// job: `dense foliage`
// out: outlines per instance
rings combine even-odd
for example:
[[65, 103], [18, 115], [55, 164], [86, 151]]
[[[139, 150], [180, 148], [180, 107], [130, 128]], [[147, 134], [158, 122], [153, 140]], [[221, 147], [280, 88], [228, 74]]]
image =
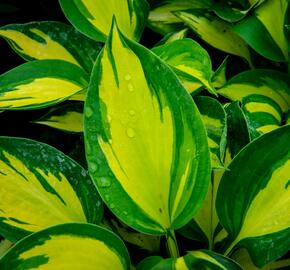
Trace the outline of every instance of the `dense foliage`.
[[[204, 269], [223, 270], [290, 269], [290, 63], [290, 5], [289, 0], [98, 0], [59, 0], [58, 15], [50, 20], [16, 22], [11, 19], [25, 8], [12, 1], [0, 1], [0, 36], [25, 62], [18, 64], [1, 62], [0, 89], [0, 262], [0, 270], [51, 269], [155, 269]], [[0, 44], [2, 56], [9, 53], [9, 47]], [[59, 16], [61, 9], [66, 18]]]

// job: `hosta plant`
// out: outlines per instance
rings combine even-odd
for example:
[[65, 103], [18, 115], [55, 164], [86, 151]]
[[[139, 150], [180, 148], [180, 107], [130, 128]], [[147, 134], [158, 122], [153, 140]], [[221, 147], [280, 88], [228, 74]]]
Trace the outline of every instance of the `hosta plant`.
[[[0, 25], [0, 35], [26, 62], [0, 75], [0, 121], [3, 121], [0, 142], [0, 270], [46, 269], [199, 269], [227, 270], [290, 269], [290, 138], [289, 15], [290, 5], [288, 0], [238, 0], [230, 1], [164, 0], [160, 1], [132, 0], [59, 0], [60, 6], [69, 22], [45, 21]], [[5, 124], [23, 116], [28, 122], [23, 126], [32, 131], [23, 136], [21, 130], [13, 136], [5, 132]], [[71, 138], [75, 138], [68, 148], [64, 146]], [[147, 45], [151, 35], [154, 46]]]

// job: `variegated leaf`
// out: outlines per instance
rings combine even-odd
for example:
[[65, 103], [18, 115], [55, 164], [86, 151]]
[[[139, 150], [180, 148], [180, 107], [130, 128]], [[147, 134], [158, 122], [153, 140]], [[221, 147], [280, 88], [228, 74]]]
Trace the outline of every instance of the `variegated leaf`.
[[182, 86], [178, 79], [168, 66], [150, 51], [123, 36], [114, 24], [111, 33], [104, 50], [98, 59], [92, 76], [85, 107], [85, 136], [87, 157], [91, 174], [105, 202], [118, 217], [133, 228], [143, 232], [157, 234], [164, 234], [187, 223], [193, 214], [200, 207], [205, 196], [209, 180], [210, 166], [209, 152], [204, 128], [198, 111], [190, 96]]
[[181, 40], [177, 40], [164, 45], [153, 48], [152, 51], [156, 54], [174, 69], [175, 73], [176, 73], [186, 89], [191, 93], [195, 93], [203, 86], [207, 88], [210, 93], [215, 94], [215, 90], [211, 84], [212, 69], [211, 60], [207, 52], [196, 42], [191, 39], [183, 39]]
[[101, 41], [105, 41], [109, 33], [113, 17], [115, 17], [118, 23], [120, 28], [126, 36], [135, 40], [139, 40], [145, 26], [149, 10], [146, 0], [105, 0], [107, 1], [99, 0], [59, 0], [64, 13], [70, 22], [81, 32], [95, 40]]
[[202, 0], [204, 1], [196, 0], [153, 0], [151, 11], [150, 10], [148, 21], [149, 27], [155, 31], [164, 35], [173, 32], [180, 30], [184, 27], [183, 21], [179, 18], [174, 15], [174, 12], [181, 10], [185, 10], [195, 8], [208, 8], [212, 5], [213, 1], [211, 0]]
[[289, 214], [290, 196], [289, 182], [290, 168], [290, 126], [284, 126], [268, 133], [251, 142], [235, 157], [222, 177], [217, 194], [216, 206], [218, 215], [221, 223], [228, 234], [228, 245], [225, 254], [229, 254], [235, 247], [243, 247], [247, 248], [254, 262], [258, 267], [262, 267], [268, 263], [277, 259], [286, 253], [290, 247], [290, 218]]
[[239, 2], [236, 6], [234, 2], [230, 2], [226, 0], [217, 2], [213, 5], [213, 9], [217, 16], [218, 16], [222, 19], [231, 22], [236, 22], [241, 20], [248, 15], [249, 12], [256, 8], [260, 5], [265, 1], [268, 1], [266, 0], [255, 0], [245, 1], [248, 2], [246, 6], [241, 7]]
[[82, 89], [87, 88], [89, 77], [85, 71], [75, 65], [65, 61], [59, 60], [39, 60], [26, 63], [20, 66], [15, 68], [0, 76], [0, 109], [13, 109], [17, 110], [30, 109], [36, 109], [50, 106], [61, 102], [80, 92]]
[[68, 25], [58, 22], [48, 21], [46, 22], [35, 22], [24, 24], [13, 24], [1, 27], [0, 30], [0, 36], [4, 37], [9, 43], [12, 48], [22, 57], [26, 60], [44, 60], [48, 59], [63, 60], [83, 68], [88, 71], [91, 71], [94, 62], [101, 48], [101, 45], [82, 35], [72, 27]]
[[247, 118], [252, 138], [256, 138], [262, 134], [266, 133], [279, 127], [283, 124], [282, 118], [284, 113], [288, 111], [290, 107], [290, 80], [288, 75], [274, 70], [257, 70], [247, 71], [237, 75], [230, 80], [222, 88], [218, 90], [219, 94], [234, 101], [240, 101]]
[[234, 31], [239, 35], [255, 50], [261, 55], [274, 61], [289, 61], [289, 54], [287, 40], [284, 31], [285, 17], [287, 9], [289, 4], [289, 0], [268, 0], [257, 8], [254, 13], [250, 16], [246, 18], [234, 26]]
[[228, 258], [209, 250], [201, 250], [199, 251], [193, 251], [189, 252], [183, 257], [175, 259], [174, 258], [168, 259], [163, 259], [160, 257], [151, 257], [147, 258], [143, 261], [137, 266], [137, 270], [196, 270], [208, 270], [206, 269], [215, 270], [242, 270], [242, 268], [232, 260]]
[[35, 123], [44, 125], [64, 131], [70, 132], [81, 133], [83, 132], [83, 108], [84, 104], [82, 103], [79, 103], [75, 104], [70, 104], [66, 105], [56, 108], [54, 108], [51, 110], [45, 115], [36, 121], [33, 122]]
[[173, 13], [179, 18], [203, 40], [212, 46], [218, 49], [231, 54], [243, 57], [245, 59], [251, 64], [251, 60], [247, 44], [233, 31], [231, 24], [220, 19], [213, 14], [209, 13], [207, 9], [188, 9], [190, 10], [178, 11]]
[[68, 223], [51, 227], [36, 233], [32, 234], [20, 241], [0, 259], [0, 270], [7, 270], [54, 269], [93, 270], [95, 269], [104, 270], [112, 269], [117, 270], [130, 270], [130, 259], [126, 248], [121, 239], [109, 231], [97, 226], [90, 224]]
[[0, 233], [8, 240], [15, 241], [31, 233], [56, 224], [71, 222], [98, 223], [102, 216], [102, 206], [100, 198], [87, 172], [75, 162], [57, 150], [47, 145], [29, 140], [16, 138], [0, 137], [0, 181], [1, 185], [0, 192]]

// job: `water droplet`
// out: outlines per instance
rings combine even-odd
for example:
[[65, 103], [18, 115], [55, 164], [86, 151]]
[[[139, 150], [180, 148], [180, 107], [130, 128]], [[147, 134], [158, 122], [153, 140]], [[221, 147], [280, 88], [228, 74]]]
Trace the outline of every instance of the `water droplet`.
[[125, 215], [128, 215], [128, 212], [127, 211], [123, 211], [124, 216]]
[[130, 138], [134, 138], [135, 137], [135, 133], [133, 129], [132, 128], [128, 128], [126, 132], [127, 136]]
[[93, 111], [92, 108], [88, 107], [86, 107], [85, 110], [85, 116], [89, 118], [93, 115]]
[[134, 86], [130, 83], [129, 82], [128, 87], [129, 92], [133, 92], [134, 90]]
[[111, 203], [109, 205], [110, 210], [111, 209], [115, 208], [115, 204]]
[[130, 74], [126, 74], [125, 79], [127, 81], [131, 80], [131, 75]]
[[111, 123], [112, 119], [113, 118], [109, 115], [107, 115], [108, 124], [109, 123]]
[[188, 148], [187, 147], [186, 152], [190, 152], [190, 149]]
[[105, 187], [103, 188], [107, 187], [110, 187], [111, 185], [111, 180], [109, 178], [105, 177], [101, 177], [97, 179], [98, 185], [101, 187]]
[[93, 174], [94, 173], [98, 170], [98, 165], [95, 163], [91, 163], [93, 162], [89, 163], [90, 170]]
[[110, 199], [110, 197], [107, 193], [104, 197], [105, 197], [105, 201], [107, 201], [107, 203]]
[[134, 110], [130, 110], [129, 113], [130, 116], [134, 116], [136, 114]]

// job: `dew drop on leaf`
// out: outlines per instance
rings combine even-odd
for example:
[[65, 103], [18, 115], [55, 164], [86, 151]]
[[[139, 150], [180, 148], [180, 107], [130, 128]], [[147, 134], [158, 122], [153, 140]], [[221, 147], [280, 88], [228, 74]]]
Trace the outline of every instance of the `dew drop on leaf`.
[[130, 138], [134, 138], [135, 137], [135, 133], [133, 129], [132, 128], [128, 128], [126, 131], [127, 136]]
[[86, 107], [85, 110], [85, 116], [89, 118], [93, 115], [93, 111], [90, 107]]
[[101, 187], [105, 187], [103, 188], [107, 187], [110, 187], [111, 185], [111, 180], [109, 178], [105, 177], [101, 177], [97, 179], [98, 185]]

